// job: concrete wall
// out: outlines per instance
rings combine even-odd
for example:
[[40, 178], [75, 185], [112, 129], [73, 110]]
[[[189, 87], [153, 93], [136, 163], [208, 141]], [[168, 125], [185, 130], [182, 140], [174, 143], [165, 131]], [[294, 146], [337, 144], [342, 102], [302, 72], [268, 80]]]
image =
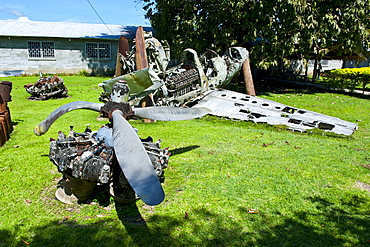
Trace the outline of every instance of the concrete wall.
[[[44, 73], [77, 73], [80, 71], [85, 70], [90, 73], [102, 74], [107, 71], [115, 69], [117, 49], [118, 49], [118, 40], [92, 39], [80, 39], [58, 38], [8, 37], [0, 37], [0, 71], [7, 71], [22, 70], [29, 74], [41, 72]], [[55, 58], [29, 58], [27, 47], [28, 41], [54, 41]], [[87, 59], [85, 52], [85, 43], [88, 42], [111, 43], [111, 59]]]
[[366, 67], [370, 67], [370, 58], [369, 56], [368, 60], [359, 62], [355, 61], [346, 61], [345, 66], [347, 68], [357, 68]]

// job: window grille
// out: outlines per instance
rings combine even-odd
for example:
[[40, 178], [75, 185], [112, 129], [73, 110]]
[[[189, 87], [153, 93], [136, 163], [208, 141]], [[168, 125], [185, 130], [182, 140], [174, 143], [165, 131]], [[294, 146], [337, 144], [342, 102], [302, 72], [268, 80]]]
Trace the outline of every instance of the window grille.
[[110, 59], [111, 57], [111, 47], [109, 43], [86, 43], [85, 49], [86, 51], [86, 56], [87, 58], [98, 59]]
[[42, 51], [43, 57], [53, 58], [54, 56], [54, 42], [42, 42]]
[[54, 42], [50, 41], [28, 41], [28, 54], [29, 58], [54, 58], [55, 56]]

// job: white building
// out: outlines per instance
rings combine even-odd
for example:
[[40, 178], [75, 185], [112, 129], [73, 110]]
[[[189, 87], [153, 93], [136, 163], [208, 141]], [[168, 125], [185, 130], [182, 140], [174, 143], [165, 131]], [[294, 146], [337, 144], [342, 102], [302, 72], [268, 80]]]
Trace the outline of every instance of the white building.
[[[21, 18], [17, 20], [0, 20], [0, 71], [23, 71], [27, 74], [31, 74], [40, 72], [45, 73], [77, 73], [84, 70], [89, 73], [102, 74], [115, 70], [116, 59], [118, 46], [118, 39], [122, 35], [128, 39], [131, 47], [136, 31], [137, 27], [129, 26], [79, 23], [49, 22], [41, 22], [31, 21], [26, 18]], [[148, 32], [152, 30], [150, 27], [144, 27], [144, 31]]]

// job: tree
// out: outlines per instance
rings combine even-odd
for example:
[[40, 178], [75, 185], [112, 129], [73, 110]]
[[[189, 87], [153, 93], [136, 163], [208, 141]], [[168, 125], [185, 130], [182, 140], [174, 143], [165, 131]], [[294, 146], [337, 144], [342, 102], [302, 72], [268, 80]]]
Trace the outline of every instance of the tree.
[[370, 0], [354, 0], [350, 1], [336, 0], [200, 0], [140, 0], [145, 3], [144, 10], [159, 38], [168, 40], [171, 46], [177, 52], [189, 47], [193, 48], [199, 51], [204, 51], [209, 48], [220, 52], [231, 46], [244, 46], [250, 50], [251, 61], [262, 68], [276, 63], [282, 59], [286, 59], [294, 55], [306, 59], [319, 59], [332, 50], [342, 56], [356, 54], [364, 56], [369, 47], [370, 13]]

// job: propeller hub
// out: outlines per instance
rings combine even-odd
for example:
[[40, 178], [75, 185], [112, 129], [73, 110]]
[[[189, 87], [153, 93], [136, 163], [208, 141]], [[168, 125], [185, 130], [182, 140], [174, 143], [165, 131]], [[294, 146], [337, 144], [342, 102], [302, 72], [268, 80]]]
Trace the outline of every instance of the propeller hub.
[[120, 110], [123, 114], [124, 118], [128, 119], [129, 117], [134, 115], [134, 111], [133, 111], [131, 106], [127, 103], [119, 102], [121, 103], [109, 101], [105, 103], [105, 104], [101, 109], [101, 111], [100, 111], [104, 118], [105, 117], [111, 119], [112, 119], [112, 113], [116, 110]]

